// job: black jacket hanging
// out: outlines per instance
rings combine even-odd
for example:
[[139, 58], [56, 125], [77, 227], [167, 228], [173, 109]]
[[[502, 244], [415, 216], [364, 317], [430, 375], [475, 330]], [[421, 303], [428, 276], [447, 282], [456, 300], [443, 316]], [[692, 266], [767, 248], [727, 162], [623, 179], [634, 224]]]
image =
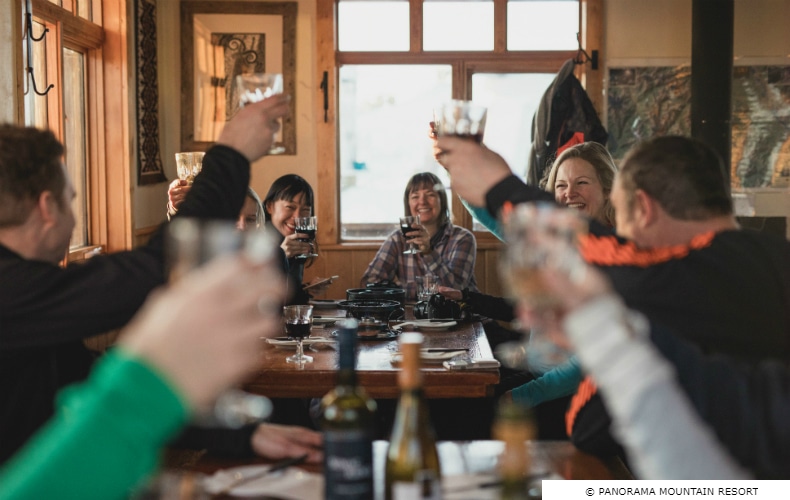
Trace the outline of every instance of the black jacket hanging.
[[532, 185], [537, 185], [556, 156], [558, 149], [574, 138], [574, 134], [579, 133], [583, 134], [583, 141], [594, 142], [606, 145], [608, 134], [601, 122], [589, 97], [579, 81], [573, 73], [574, 59], [569, 59], [564, 64], [542, 98], [533, 118], [532, 129], [533, 141], [529, 160], [526, 183]]

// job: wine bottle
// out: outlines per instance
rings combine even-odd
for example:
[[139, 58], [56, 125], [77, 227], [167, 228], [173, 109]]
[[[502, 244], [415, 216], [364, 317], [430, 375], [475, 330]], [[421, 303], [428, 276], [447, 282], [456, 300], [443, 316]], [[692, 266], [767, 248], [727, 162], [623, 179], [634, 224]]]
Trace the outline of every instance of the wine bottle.
[[352, 318], [339, 323], [339, 367], [336, 387], [324, 396], [321, 403], [321, 413], [320, 422], [323, 434], [324, 446], [325, 500], [360, 500], [373, 498], [373, 469], [372, 446], [375, 430], [375, 402], [367, 396], [362, 388], [358, 386], [355, 367], [358, 322]]
[[424, 398], [420, 368], [420, 353], [423, 337], [418, 333], [405, 333], [400, 336], [400, 348], [402, 355], [402, 366], [397, 378], [401, 393], [399, 399], [387, 453], [385, 485], [387, 500], [418, 499], [438, 500], [441, 496], [441, 484], [440, 465], [436, 445], [436, 439], [429, 418], [427, 403]]
[[494, 438], [504, 442], [504, 450], [499, 459], [499, 473], [502, 484], [499, 499], [504, 500], [527, 500], [535, 498], [530, 494], [529, 487], [530, 458], [527, 449], [527, 440], [535, 438], [535, 432], [531, 409], [516, 404], [512, 402], [505, 402], [499, 406], [492, 433]]

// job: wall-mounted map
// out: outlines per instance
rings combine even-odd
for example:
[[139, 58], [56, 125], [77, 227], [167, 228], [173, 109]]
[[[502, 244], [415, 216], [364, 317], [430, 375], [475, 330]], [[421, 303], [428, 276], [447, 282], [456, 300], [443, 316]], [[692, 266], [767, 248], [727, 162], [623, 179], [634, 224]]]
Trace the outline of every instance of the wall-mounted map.
[[[734, 68], [732, 116], [732, 184], [737, 188], [772, 187], [778, 188], [790, 186], [790, 66], [740, 66]], [[645, 67], [609, 68], [607, 123], [610, 136], [608, 146], [614, 158], [622, 158], [627, 150], [640, 140], [654, 136], [671, 134], [690, 135], [691, 126], [690, 119], [691, 76], [690, 65], [671, 67]]]

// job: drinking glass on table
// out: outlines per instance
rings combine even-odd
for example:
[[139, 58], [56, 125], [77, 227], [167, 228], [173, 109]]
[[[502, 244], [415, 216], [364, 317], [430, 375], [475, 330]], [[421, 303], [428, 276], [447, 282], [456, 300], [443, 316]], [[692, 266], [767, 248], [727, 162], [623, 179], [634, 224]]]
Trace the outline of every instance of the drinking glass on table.
[[202, 164], [205, 153], [203, 152], [180, 152], [175, 154], [175, 157], [177, 165], [177, 174], [179, 179], [186, 180], [190, 186], [193, 182], [195, 177], [202, 170]]
[[485, 128], [487, 112], [487, 108], [471, 101], [453, 100], [439, 106], [434, 109], [434, 125], [437, 136], [456, 136], [462, 138], [472, 139], [479, 143], [482, 142]]
[[304, 354], [303, 349], [303, 338], [309, 337], [312, 324], [312, 319], [313, 305], [290, 305], [283, 308], [283, 319], [287, 338], [296, 340], [297, 344], [297, 350], [295, 354], [286, 358], [286, 362], [299, 364], [312, 362], [313, 358]]
[[[236, 87], [238, 107], [243, 107], [247, 104], [257, 102], [276, 94], [281, 94], [283, 91], [283, 79], [282, 74], [272, 73], [249, 73], [236, 76]], [[285, 152], [285, 147], [275, 141], [268, 152], [269, 155], [281, 154]]]
[[406, 216], [404, 217], [400, 217], [400, 227], [403, 234], [409, 244], [409, 248], [402, 253], [407, 254], [416, 254], [420, 252], [415, 246], [412, 241], [413, 238], [409, 238], [406, 234], [415, 231], [414, 224], [420, 225], [420, 220], [419, 216]]
[[312, 251], [314, 241], [317, 228], [317, 218], [314, 216], [309, 216], [307, 217], [295, 217], [294, 221], [295, 231], [296, 233], [305, 234], [309, 237], [305, 238], [299, 238], [299, 241], [309, 243], [311, 247], [311, 251], [307, 253], [296, 256], [296, 258], [305, 259], [319, 256]]
[[[166, 267], [169, 281], [175, 281], [188, 272], [202, 265], [218, 255], [242, 251], [248, 258], [261, 262], [271, 258], [277, 245], [271, 234], [263, 231], [238, 231], [233, 221], [204, 221], [185, 217], [177, 218], [168, 224], [166, 230]], [[237, 389], [227, 389], [220, 394], [211, 410], [195, 415], [195, 423], [201, 426], [237, 428], [252, 422], [260, 421], [269, 416], [272, 410], [271, 401], [265, 397], [248, 393]]]
[[438, 289], [439, 283], [438, 276], [430, 274], [426, 275], [414, 277], [417, 284], [418, 298], [421, 301], [428, 301], [432, 295], [438, 293]]

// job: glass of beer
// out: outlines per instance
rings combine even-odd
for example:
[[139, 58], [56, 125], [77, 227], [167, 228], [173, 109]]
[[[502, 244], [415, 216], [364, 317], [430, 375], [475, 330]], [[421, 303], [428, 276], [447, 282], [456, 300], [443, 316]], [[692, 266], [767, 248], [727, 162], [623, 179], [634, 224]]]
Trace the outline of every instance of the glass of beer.
[[[283, 79], [282, 74], [274, 73], [249, 73], [236, 76], [236, 101], [240, 109], [247, 104], [261, 101], [273, 95], [283, 93]], [[285, 152], [285, 147], [280, 143], [276, 143], [276, 136], [272, 145], [268, 152], [269, 155], [281, 154]]]
[[297, 350], [295, 354], [286, 358], [286, 362], [300, 364], [313, 362], [313, 358], [304, 354], [303, 349], [303, 339], [310, 336], [310, 332], [312, 324], [312, 319], [313, 305], [290, 305], [283, 308], [283, 317], [285, 332], [289, 339], [296, 340], [297, 344]]

